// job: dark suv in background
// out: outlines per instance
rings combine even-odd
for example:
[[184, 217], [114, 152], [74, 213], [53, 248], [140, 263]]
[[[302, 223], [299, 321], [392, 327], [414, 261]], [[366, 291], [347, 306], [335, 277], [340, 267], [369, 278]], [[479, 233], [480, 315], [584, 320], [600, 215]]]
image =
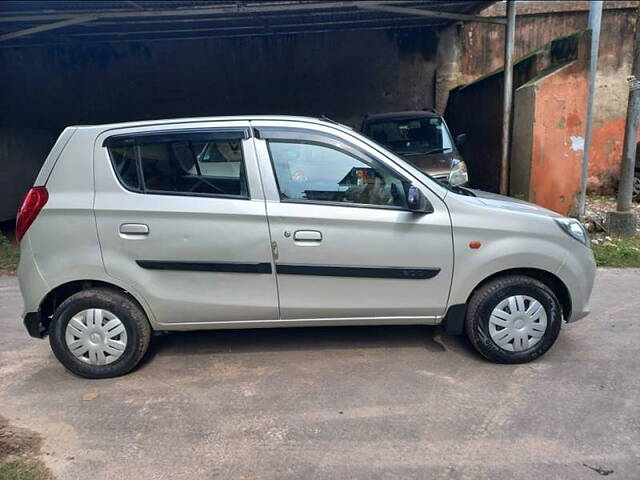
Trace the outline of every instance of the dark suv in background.
[[464, 134], [458, 136], [457, 143], [453, 141], [449, 130], [442, 116], [431, 109], [415, 111], [406, 111], [378, 114], [367, 114], [363, 120], [361, 128], [362, 133], [403, 158], [410, 163], [439, 181], [454, 186], [462, 186], [469, 182], [466, 164], [456, 146], [464, 140]]

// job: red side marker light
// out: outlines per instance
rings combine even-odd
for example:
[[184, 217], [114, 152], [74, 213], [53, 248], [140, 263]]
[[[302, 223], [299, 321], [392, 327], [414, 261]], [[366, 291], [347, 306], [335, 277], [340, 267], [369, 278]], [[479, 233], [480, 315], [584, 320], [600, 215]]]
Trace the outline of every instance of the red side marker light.
[[472, 249], [479, 249], [482, 245], [482, 243], [478, 241], [473, 241], [469, 243], [469, 247]]

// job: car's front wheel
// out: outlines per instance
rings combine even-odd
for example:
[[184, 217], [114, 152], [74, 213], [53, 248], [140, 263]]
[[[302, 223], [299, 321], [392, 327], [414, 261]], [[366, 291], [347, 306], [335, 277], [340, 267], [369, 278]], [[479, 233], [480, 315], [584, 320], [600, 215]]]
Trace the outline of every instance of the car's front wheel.
[[50, 329], [50, 345], [56, 357], [66, 368], [77, 375], [89, 378], [105, 378], [118, 376], [127, 373], [137, 365], [147, 350], [151, 336], [151, 329], [145, 314], [139, 306], [126, 294], [107, 289], [89, 289], [77, 293], [68, 298], [55, 310]]
[[555, 342], [561, 329], [562, 317], [561, 307], [555, 295], [544, 283], [527, 276], [513, 275], [495, 279], [484, 285], [475, 292], [468, 305], [466, 323], [466, 333], [474, 347], [486, 358], [496, 363], [523, 363], [533, 360], [546, 352]]

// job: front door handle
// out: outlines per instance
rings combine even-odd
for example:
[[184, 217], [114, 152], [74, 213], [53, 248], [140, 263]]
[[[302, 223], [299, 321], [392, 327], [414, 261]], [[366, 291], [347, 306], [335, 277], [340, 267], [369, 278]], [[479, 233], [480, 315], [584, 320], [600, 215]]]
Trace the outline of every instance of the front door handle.
[[311, 242], [322, 242], [322, 234], [320, 231], [312, 230], [298, 230], [293, 234], [294, 241]]
[[149, 229], [148, 225], [144, 224], [136, 223], [125, 223], [121, 224], [119, 230], [121, 234], [134, 235], [149, 235]]

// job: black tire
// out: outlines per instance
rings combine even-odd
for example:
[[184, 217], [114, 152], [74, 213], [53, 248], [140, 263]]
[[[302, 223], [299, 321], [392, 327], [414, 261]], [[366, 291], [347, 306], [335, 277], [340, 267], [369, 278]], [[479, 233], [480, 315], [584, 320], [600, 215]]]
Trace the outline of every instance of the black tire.
[[[484, 285], [475, 292], [468, 304], [465, 329], [468, 338], [477, 351], [490, 361], [497, 363], [512, 364], [525, 363], [533, 360], [544, 354], [555, 342], [560, 332], [562, 321], [562, 311], [561, 306], [553, 292], [543, 283], [530, 277], [519, 275], [510, 275], [493, 280]], [[538, 301], [545, 309], [547, 316], [547, 328], [541, 339], [534, 345], [526, 350], [518, 351], [509, 351], [500, 347], [494, 342], [489, 333], [489, 319], [494, 308], [503, 300], [514, 295], [527, 295]]]
[[[151, 328], [144, 312], [132, 299], [125, 294], [110, 289], [96, 288], [81, 291], [68, 298], [56, 309], [51, 324], [49, 334], [51, 347], [58, 360], [71, 372], [84, 378], [108, 378], [123, 375], [131, 371], [140, 361], [148, 349], [151, 336]], [[65, 333], [67, 325], [73, 316], [82, 311], [90, 308], [99, 308], [109, 311], [119, 318], [125, 328], [127, 336], [127, 344], [121, 356], [111, 363], [104, 365], [94, 365], [81, 361], [72, 354], [65, 341]]]

